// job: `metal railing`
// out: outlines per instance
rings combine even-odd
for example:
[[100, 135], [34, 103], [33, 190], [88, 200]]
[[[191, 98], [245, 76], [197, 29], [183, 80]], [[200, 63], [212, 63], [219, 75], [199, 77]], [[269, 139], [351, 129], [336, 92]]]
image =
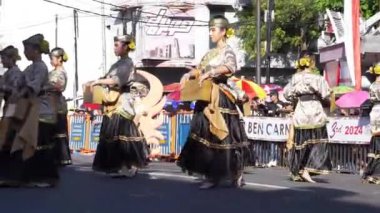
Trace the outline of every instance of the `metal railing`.
[[[159, 148], [160, 152], [159, 156], [178, 156], [186, 142], [190, 129], [190, 124], [193, 114], [188, 112], [183, 112], [175, 114], [170, 114], [164, 113], [164, 121], [160, 129], [166, 139], [160, 141]], [[92, 118], [89, 115], [77, 114], [69, 116], [69, 123], [70, 149], [77, 151], [82, 151], [91, 152], [95, 151], [99, 140], [102, 116], [96, 116]], [[328, 150], [334, 171], [357, 174], [366, 165], [369, 146], [364, 144], [344, 144], [330, 143]], [[287, 158], [285, 150], [285, 142], [278, 142], [251, 140], [250, 147], [255, 165], [261, 167], [266, 166], [269, 162], [273, 161], [277, 162], [277, 166], [287, 166]]]

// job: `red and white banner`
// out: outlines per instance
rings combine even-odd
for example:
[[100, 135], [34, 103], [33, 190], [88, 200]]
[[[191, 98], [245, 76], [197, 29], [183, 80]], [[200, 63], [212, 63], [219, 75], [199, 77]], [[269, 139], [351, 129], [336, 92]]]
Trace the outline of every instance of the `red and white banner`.
[[[331, 143], [348, 144], [369, 144], [371, 137], [370, 126], [370, 122], [369, 117], [350, 117], [344, 118], [330, 117], [327, 126], [328, 138]], [[245, 125], [245, 130], [247, 135], [250, 140], [258, 140], [276, 142], [283, 142], [287, 141], [290, 127], [292, 121], [291, 118], [284, 118], [262, 117], [244, 117]]]
[[360, 37], [360, 0], [344, 1], [344, 20], [345, 24], [344, 33], [344, 37], [346, 55], [346, 59], [350, 75], [352, 82], [357, 90], [361, 90], [361, 60]]

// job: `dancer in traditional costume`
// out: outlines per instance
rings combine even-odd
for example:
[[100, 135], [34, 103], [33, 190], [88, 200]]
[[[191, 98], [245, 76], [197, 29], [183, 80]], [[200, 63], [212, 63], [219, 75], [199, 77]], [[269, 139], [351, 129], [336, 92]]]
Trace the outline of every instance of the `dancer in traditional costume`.
[[314, 174], [327, 173], [332, 167], [331, 162], [329, 158], [327, 146], [328, 138], [326, 126], [327, 120], [327, 116], [323, 108], [322, 103], [328, 102], [331, 92], [327, 82], [323, 77], [313, 71], [313, 60], [307, 53], [305, 56], [301, 57], [297, 63], [298, 69], [298, 73], [294, 74], [289, 83], [284, 89], [284, 95], [286, 99], [293, 102], [297, 102], [293, 118], [293, 130], [291, 140], [292, 143], [288, 144], [289, 165], [293, 180], [304, 180], [310, 182], [315, 182], [310, 176], [311, 171]]
[[213, 85], [209, 88], [211, 96], [210, 101], [204, 101], [198, 100], [195, 105], [194, 114], [191, 124], [189, 137], [180, 155], [177, 163], [182, 169], [191, 173], [196, 173], [206, 176], [206, 181], [199, 187], [202, 189], [208, 189], [216, 186], [222, 181], [227, 179], [232, 181], [233, 185], [239, 187], [243, 185], [243, 180], [242, 175], [248, 151], [249, 153], [247, 136], [246, 136], [238, 103], [245, 99], [243, 92], [236, 89], [232, 83], [228, 78], [236, 71], [236, 57], [231, 47], [226, 44], [226, 38], [230, 35], [231, 29], [226, 18], [222, 16], [218, 16], [213, 18], [210, 24], [210, 36], [213, 43], [216, 43], [216, 48], [211, 49], [203, 58], [199, 66], [183, 76], [181, 82], [186, 88], [186, 82], [191, 78], [196, 78], [202, 84], [210, 80]]
[[17, 134], [12, 146], [12, 158], [11, 169], [15, 180], [19, 181], [24, 185], [32, 187], [51, 187], [56, 185], [59, 179], [58, 168], [55, 162], [54, 144], [55, 127], [57, 120], [56, 111], [54, 105], [56, 104], [50, 94], [43, 89], [47, 87], [49, 82], [48, 73], [48, 69], [46, 65], [42, 60], [42, 54], [49, 54], [49, 44], [44, 38], [43, 34], [37, 34], [23, 41], [25, 57], [33, 63], [25, 69], [23, 73], [25, 77], [25, 84], [23, 87], [24, 100], [22, 104], [18, 104], [17, 112], [22, 118], [22, 125]]
[[57, 164], [64, 166], [72, 163], [68, 139], [67, 104], [65, 98], [62, 94], [66, 88], [67, 82], [67, 74], [63, 65], [68, 59], [66, 52], [61, 48], [57, 47], [52, 50], [50, 54], [51, 64], [54, 68], [49, 74], [49, 83], [47, 88], [44, 89], [51, 95], [54, 100], [57, 113], [57, 118], [56, 133], [54, 137], [55, 141], [55, 151]]
[[143, 77], [133, 72], [134, 67], [131, 58], [128, 57], [128, 53], [135, 49], [133, 38], [128, 35], [115, 37], [114, 42], [114, 53], [121, 58], [116, 63], [112, 65], [109, 71], [104, 78], [95, 81], [91, 83], [92, 87], [99, 85], [103, 86], [108, 92], [107, 96], [103, 102], [105, 110], [104, 111], [99, 143], [97, 147], [95, 158], [93, 164], [93, 170], [98, 171], [105, 172], [114, 177], [133, 177], [136, 173], [138, 168], [145, 167], [147, 158], [147, 145], [145, 140], [134, 121], [135, 112], [133, 107], [136, 98], [142, 97], [148, 93], [149, 89], [147, 83]]
[[370, 99], [373, 104], [373, 107], [370, 113], [370, 121], [372, 136], [373, 134], [370, 144], [370, 148], [368, 156], [368, 164], [364, 172], [363, 179], [370, 183], [376, 184], [380, 184], [380, 62], [370, 68], [370, 73], [376, 77], [376, 79], [370, 87]]
[[18, 129], [20, 125], [20, 121], [14, 118], [15, 109], [15, 105], [21, 96], [20, 92], [19, 92], [24, 83], [23, 74], [15, 62], [21, 59], [18, 52], [18, 49], [12, 46], [8, 46], [0, 52], [1, 60], [4, 68], [7, 68], [7, 70], [4, 74], [0, 84], [0, 91], [3, 95], [4, 101], [5, 101], [4, 108], [3, 116], [4, 116], [0, 122], [0, 186], [12, 186], [12, 183], [16, 183], [12, 179], [10, 175], [10, 168], [11, 152], [12, 144], [15, 138]]

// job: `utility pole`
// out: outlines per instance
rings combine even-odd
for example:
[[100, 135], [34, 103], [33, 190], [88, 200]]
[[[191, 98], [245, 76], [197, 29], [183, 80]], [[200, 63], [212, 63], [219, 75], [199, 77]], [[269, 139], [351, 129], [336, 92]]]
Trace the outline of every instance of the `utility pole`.
[[256, 0], [256, 83], [261, 84], [261, 46], [260, 44], [261, 40], [260, 36], [261, 26], [261, 21], [260, 0]]
[[55, 47], [59, 46], [58, 45], [58, 14], [56, 14], [55, 17]]
[[270, 82], [270, 71], [271, 53], [271, 40], [272, 22], [272, 16], [274, 8], [274, 0], [268, 0], [268, 9], [266, 13], [266, 23], [267, 27], [266, 34], [266, 62], [267, 60], [266, 67], [266, 84], [269, 84]]
[[107, 57], [106, 46], [106, 33], [105, 28], [106, 30], [105, 18], [104, 13], [105, 15], [104, 0], [102, 0], [101, 9], [102, 18], [101, 16], [102, 22], [101, 27], [103, 28], [101, 30], [102, 34], [102, 54], [103, 60], [102, 65], [103, 71], [103, 75], [105, 75], [107, 71], [106, 68]]
[[78, 14], [77, 10], [74, 9], [73, 13], [74, 17], [74, 53], [75, 59], [74, 64], [75, 64], [74, 87], [73, 95], [74, 103], [74, 107], [77, 108], [78, 106], [77, 94], [78, 90], [78, 60], [77, 47], [78, 29]]

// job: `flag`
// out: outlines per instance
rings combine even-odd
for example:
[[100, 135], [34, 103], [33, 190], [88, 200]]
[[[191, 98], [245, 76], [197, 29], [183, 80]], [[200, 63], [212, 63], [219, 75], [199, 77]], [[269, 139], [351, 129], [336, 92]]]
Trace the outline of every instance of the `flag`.
[[344, 36], [347, 65], [350, 74], [351, 82], [355, 87], [355, 89], [360, 90], [361, 88], [361, 64], [360, 35], [360, 0], [344, 0], [344, 15], [345, 29]]

